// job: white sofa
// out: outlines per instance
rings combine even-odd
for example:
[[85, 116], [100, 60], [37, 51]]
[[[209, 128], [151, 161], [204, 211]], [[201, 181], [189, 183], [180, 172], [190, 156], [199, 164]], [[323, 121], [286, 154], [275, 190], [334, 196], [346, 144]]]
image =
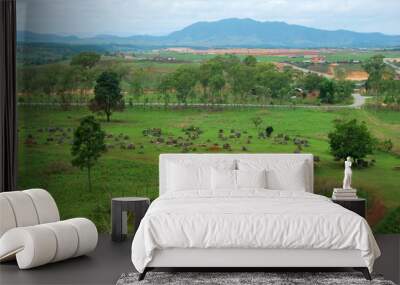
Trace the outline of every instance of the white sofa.
[[95, 225], [90, 220], [83, 218], [76, 218], [63, 221], [60, 221], [59, 211], [53, 198], [46, 190], [40, 189], [29, 189], [31, 190], [7, 192], [0, 193], [0, 262], [16, 259], [20, 269], [27, 269], [62, 260], [86, 254], [94, 250], [96, 247], [98, 239], [98, 234]]

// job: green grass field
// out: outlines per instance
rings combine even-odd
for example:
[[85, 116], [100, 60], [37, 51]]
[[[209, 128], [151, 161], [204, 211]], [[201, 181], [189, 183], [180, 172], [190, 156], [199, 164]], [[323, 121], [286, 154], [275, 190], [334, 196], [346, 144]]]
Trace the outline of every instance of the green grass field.
[[[79, 123], [80, 118], [88, 114], [87, 108], [74, 109], [69, 111], [45, 108], [19, 107], [19, 135], [20, 139], [19, 160], [19, 188], [41, 187], [49, 190], [55, 198], [60, 210], [62, 218], [81, 216], [93, 219], [101, 232], [110, 231], [110, 197], [127, 196], [143, 195], [154, 199], [158, 193], [158, 154], [166, 152], [172, 153], [185, 151], [196, 152], [229, 152], [221, 147], [228, 142], [233, 152], [243, 152], [244, 145], [250, 153], [293, 153], [296, 147], [291, 140], [296, 137], [308, 140], [309, 146], [302, 149], [303, 153], [312, 153], [320, 158], [315, 168], [315, 191], [329, 196], [333, 186], [340, 186], [342, 177], [343, 167], [340, 162], [335, 162], [329, 152], [327, 134], [333, 127], [332, 121], [338, 118], [355, 118], [366, 121], [373, 134], [379, 138], [390, 138], [395, 145], [394, 150], [398, 155], [378, 152], [370, 157], [376, 159], [376, 165], [362, 170], [354, 169], [354, 186], [360, 190], [361, 196], [367, 197], [369, 204], [369, 219], [377, 232], [400, 232], [397, 225], [400, 218], [400, 170], [400, 114], [395, 112], [372, 112], [364, 110], [338, 110], [334, 111], [295, 109], [234, 109], [219, 111], [143, 109], [128, 109], [121, 113], [115, 113], [112, 117], [112, 122], [108, 123], [102, 120], [102, 126], [112, 138], [107, 138], [107, 144], [110, 148], [93, 170], [93, 192], [88, 192], [85, 172], [71, 166], [70, 145], [73, 130]], [[185, 149], [164, 143], [155, 143], [156, 138], [146, 137], [141, 132], [148, 128], [161, 128], [163, 139], [183, 137], [180, 141], [193, 143]], [[270, 125], [274, 128], [273, 139], [257, 139], [257, 131], [251, 121], [254, 116], [262, 116], [264, 128]], [[186, 141], [182, 128], [191, 125], [199, 127], [204, 131], [198, 139]], [[231, 138], [224, 141], [217, 137], [220, 129], [229, 137], [231, 129], [241, 133], [241, 138]], [[282, 139], [274, 139], [279, 133], [290, 137], [286, 145], [278, 142]], [[127, 146], [133, 144], [136, 149], [122, 149], [121, 145]]]
[[[395, 58], [400, 57], [400, 51], [380, 50], [358, 50], [344, 49], [340, 50], [325, 52], [320, 53], [327, 58], [325, 59], [330, 62], [343, 61], [349, 61], [353, 60], [358, 61], [364, 61], [373, 56], [379, 54], [389, 58]], [[174, 52], [161, 50], [159, 53], [160, 56], [169, 57], [175, 57], [177, 60], [192, 61], [198, 62], [209, 59], [214, 57], [216, 55], [206, 55]], [[305, 59], [300, 57], [276, 56], [272, 56], [266, 55], [264, 56], [256, 56], [258, 61], [265, 62], [301, 62]], [[150, 58], [155, 55], [151, 52], [147, 52], [142, 54]], [[240, 58], [244, 58], [246, 56], [241, 54]]]

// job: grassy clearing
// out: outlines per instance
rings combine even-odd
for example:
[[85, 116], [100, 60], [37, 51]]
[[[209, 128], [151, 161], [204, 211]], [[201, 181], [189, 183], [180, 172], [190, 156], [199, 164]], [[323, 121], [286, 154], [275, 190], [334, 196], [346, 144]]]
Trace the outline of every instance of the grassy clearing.
[[[80, 118], [89, 113], [83, 108], [66, 111], [28, 107], [19, 107], [20, 140], [19, 163], [19, 188], [40, 187], [48, 189], [55, 197], [63, 218], [83, 216], [93, 219], [101, 231], [110, 231], [110, 197], [141, 195], [156, 198], [158, 193], [158, 154], [166, 152], [182, 152], [182, 147], [169, 146], [164, 143], [150, 143], [151, 138], [143, 136], [142, 131], [148, 128], [162, 128], [163, 138], [185, 136], [181, 128], [193, 125], [201, 128], [204, 132], [190, 147], [191, 152], [209, 152], [215, 142], [220, 146], [212, 149], [223, 153], [222, 144], [229, 143], [233, 152], [241, 152], [244, 145], [251, 153], [292, 153], [296, 148], [292, 141], [295, 136], [309, 141], [309, 147], [303, 147], [303, 153], [312, 153], [321, 159], [315, 170], [315, 188], [317, 193], [330, 195], [332, 187], [341, 185], [343, 167], [341, 163], [333, 161], [327, 140], [327, 133], [333, 128], [332, 121], [338, 118], [357, 118], [367, 122], [372, 132], [377, 136], [392, 139], [397, 151], [400, 144], [400, 128], [399, 113], [391, 112], [373, 112], [362, 110], [337, 110], [333, 111], [294, 109], [246, 109], [217, 111], [187, 110], [127, 109], [124, 113], [114, 113], [111, 123], [102, 122], [102, 126], [113, 138], [107, 138], [107, 144], [112, 147], [101, 159], [93, 171], [93, 193], [88, 192], [85, 172], [72, 167], [69, 142], [73, 133], [67, 129], [77, 127]], [[361, 170], [354, 170], [354, 186], [361, 190], [361, 195], [368, 198], [370, 211], [377, 201], [382, 202], [388, 215], [400, 206], [400, 170], [396, 170], [400, 163], [400, 156], [378, 152], [373, 155], [377, 162], [375, 166]], [[274, 129], [273, 137], [279, 134], [289, 135], [290, 139], [287, 144], [275, 143], [273, 138], [267, 139], [258, 139], [256, 129], [249, 119], [260, 115], [264, 120], [263, 127], [271, 125]], [[376, 231], [398, 231], [391, 221], [396, 220], [392, 214], [386, 219], [380, 219], [385, 226], [376, 227]], [[220, 129], [229, 135], [231, 128], [241, 132], [242, 136], [223, 141], [217, 137]], [[121, 149], [121, 144], [126, 145], [130, 143], [135, 144], [135, 150]], [[32, 135], [36, 144], [26, 144], [28, 135]], [[46, 128], [60, 128], [50, 133]], [[130, 138], [119, 138], [119, 133]]]

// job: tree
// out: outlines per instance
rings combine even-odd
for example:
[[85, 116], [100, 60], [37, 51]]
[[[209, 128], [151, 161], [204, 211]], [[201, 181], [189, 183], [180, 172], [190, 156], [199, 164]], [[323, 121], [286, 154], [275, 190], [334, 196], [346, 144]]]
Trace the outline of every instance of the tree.
[[105, 71], [99, 77], [96, 82], [95, 91], [94, 89], [95, 97], [91, 101], [89, 107], [93, 112], [104, 113], [107, 118], [107, 122], [109, 122], [113, 111], [123, 110], [124, 104], [123, 96], [121, 92], [120, 84], [120, 80], [117, 74], [113, 72]]
[[184, 103], [185, 105], [187, 102], [187, 98], [192, 95], [193, 95], [194, 92], [194, 88], [197, 82], [197, 70], [193, 67], [180, 66], [174, 73], [174, 79], [173, 81], [174, 87], [177, 93], [177, 98], [180, 103]]
[[349, 156], [355, 159], [356, 161], [363, 158], [367, 155], [372, 153], [375, 145], [375, 140], [370, 133], [365, 123], [366, 122], [358, 123], [356, 119], [346, 121], [336, 121], [335, 123], [334, 130], [328, 134], [331, 152], [335, 158], [340, 159], [344, 159]]
[[291, 76], [291, 72], [281, 72], [277, 71], [275, 67], [268, 64], [264, 64], [264, 68], [258, 68], [257, 71], [257, 76], [256, 74], [258, 84], [264, 87], [264, 90], [269, 90], [269, 94], [274, 98], [278, 98], [283, 99], [288, 96], [290, 88], [290, 84], [292, 80]]
[[80, 91], [80, 102], [83, 102], [86, 98], [86, 91], [93, 88], [93, 84], [96, 76], [92, 69], [97, 65], [101, 58], [101, 56], [94, 52], [81, 52], [73, 57], [71, 60], [70, 65], [76, 68], [75, 72], [76, 74], [76, 81]]
[[130, 88], [132, 92], [134, 97], [138, 99], [143, 95], [144, 91], [143, 85], [144, 73], [143, 69], [137, 69], [139, 70], [135, 70], [132, 74], [132, 77], [130, 83]]
[[92, 68], [100, 61], [101, 57], [100, 55], [94, 52], [83, 52], [78, 54], [73, 57], [70, 63], [72, 65], [76, 65], [82, 67], [86, 69], [90, 69]]
[[396, 105], [400, 105], [400, 91], [399, 93], [400, 87], [400, 81], [398, 80], [392, 80], [388, 79], [390, 80], [383, 80], [380, 86], [380, 92], [382, 93], [383, 97], [383, 102], [386, 104]]
[[248, 66], [255, 66], [257, 63], [257, 58], [251, 55], [246, 56], [243, 60], [243, 63]]
[[370, 90], [374, 92], [378, 92], [379, 86], [383, 78], [384, 72], [386, 67], [384, 61], [383, 63], [384, 56], [382, 55], [375, 55], [364, 62], [362, 66], [369, 76], [367, 81], [366, 84], [367, 90]]
[[338, 102], [342, 102], [350, 98], [352, 94], [354, 89], [354, 85], [353, 82], [346, 80], [338, 80], [340, 81], [336, 81], [335, 88], [335, 100]]
[[331, 80], [324, 78], [320, 84], [319, 88], [320, 90], [320, 92], [319, 97], [322, 103], [325, 103], [330, 104], [334, 103], [335, 85], [335, 83]]
[[209, 83], [211, 92], [213, 96], [212, 104], [213, 103], [215, 102], [215, 94], [217, 94], [219, 99], [218, 101], [223, 101], [220, 99], [222, 99], [220, 95], [221, 95], [221, 91], [224, 87], [226, 83], [224, 78], [222, 74], [216, 74], [211, 77]]
[[242, 65], [237, 65], [232, 72], [232, 89], [235, 96], [236, 97], [239, 95], [242, 103], [244, 103], [246, 96], [251, 93], [253, 86], [254, 88], [255, 82], [255, 69], [249, 66], [244, 65], [240, 64]]
[[304, 78], [303, 84], [304, 88], [305, 89], [309, 92], [320, 90], [320, 86], [324, 79], [323, 77], [318, 75], [319, 74], [312, 73], [308, 73]]
[[211, 75], [212, 75], [212, 65], [208, 62], [202, 63], [199, 69], [199, 81], [202, 86], [203, 90], [203, 97], [204, 101], [207, 101], [208, 99], [207, 91]]
[[105, 132], [101, 130], [101, 126], [100, 125], [93, 116], [88, 116], [83, 118], [80, 122], [80, 126], [75, 130], [74, 135], [73, 144], [71, 148], [71, 153], [73, 157], [72, 162], [71, 160], [72, 165], [78, 167], [82, 170], [86, 168], [87, 172], [89, 191], [93, 190], [92, 189], [91, 176], [91, 170], [101, 156], [106, 150], [106, 146], [104, 141], [105, 137]]
[[170, 94], [169, 94], [173, 88], [174, 85], [173, 80], [173, 74], [168, 74], [164, 76], [163, 76], [158, 86], [158, 91], [163, 95], [164, 103], [165, 107], [167, 107], [169, 103], [170, 99]]
[[63, 71], [63, 67], [61, 65], [57, 64], [50, 64], [52, 65], [47, 65], [42, 67], [38, 70], [39, 74], [37, 84], [39, 84], [41, 91], [46, 95], [47, 103], [51, 103], [52, 99], [52, 95], [54, 95], [55, 94], [57, 85], [60, 77]]
[[70, 106], [72, 99], [72, 91], [74, 87], [75, 81], [75, 77], [74, 68], [69, 67], [71, 66], [67, 66], [63, 69], [63, 73], [59, 76], [58, 81], [56, 87], [56, 93], [58, 96], [60, 100], [61, 105], [64, 110], [67, 110]]

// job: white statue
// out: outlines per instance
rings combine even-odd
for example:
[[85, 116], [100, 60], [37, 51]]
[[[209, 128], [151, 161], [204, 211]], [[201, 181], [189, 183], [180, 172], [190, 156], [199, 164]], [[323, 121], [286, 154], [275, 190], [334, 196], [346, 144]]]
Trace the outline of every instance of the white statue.
[[351, 157], [347, 157], [346, 161], [345, 162], [344, 178], [343, 183], [343, 189], [352, 189], [351, 185], [352, 175], [352, 170], [351, 168], [352, 164]]

